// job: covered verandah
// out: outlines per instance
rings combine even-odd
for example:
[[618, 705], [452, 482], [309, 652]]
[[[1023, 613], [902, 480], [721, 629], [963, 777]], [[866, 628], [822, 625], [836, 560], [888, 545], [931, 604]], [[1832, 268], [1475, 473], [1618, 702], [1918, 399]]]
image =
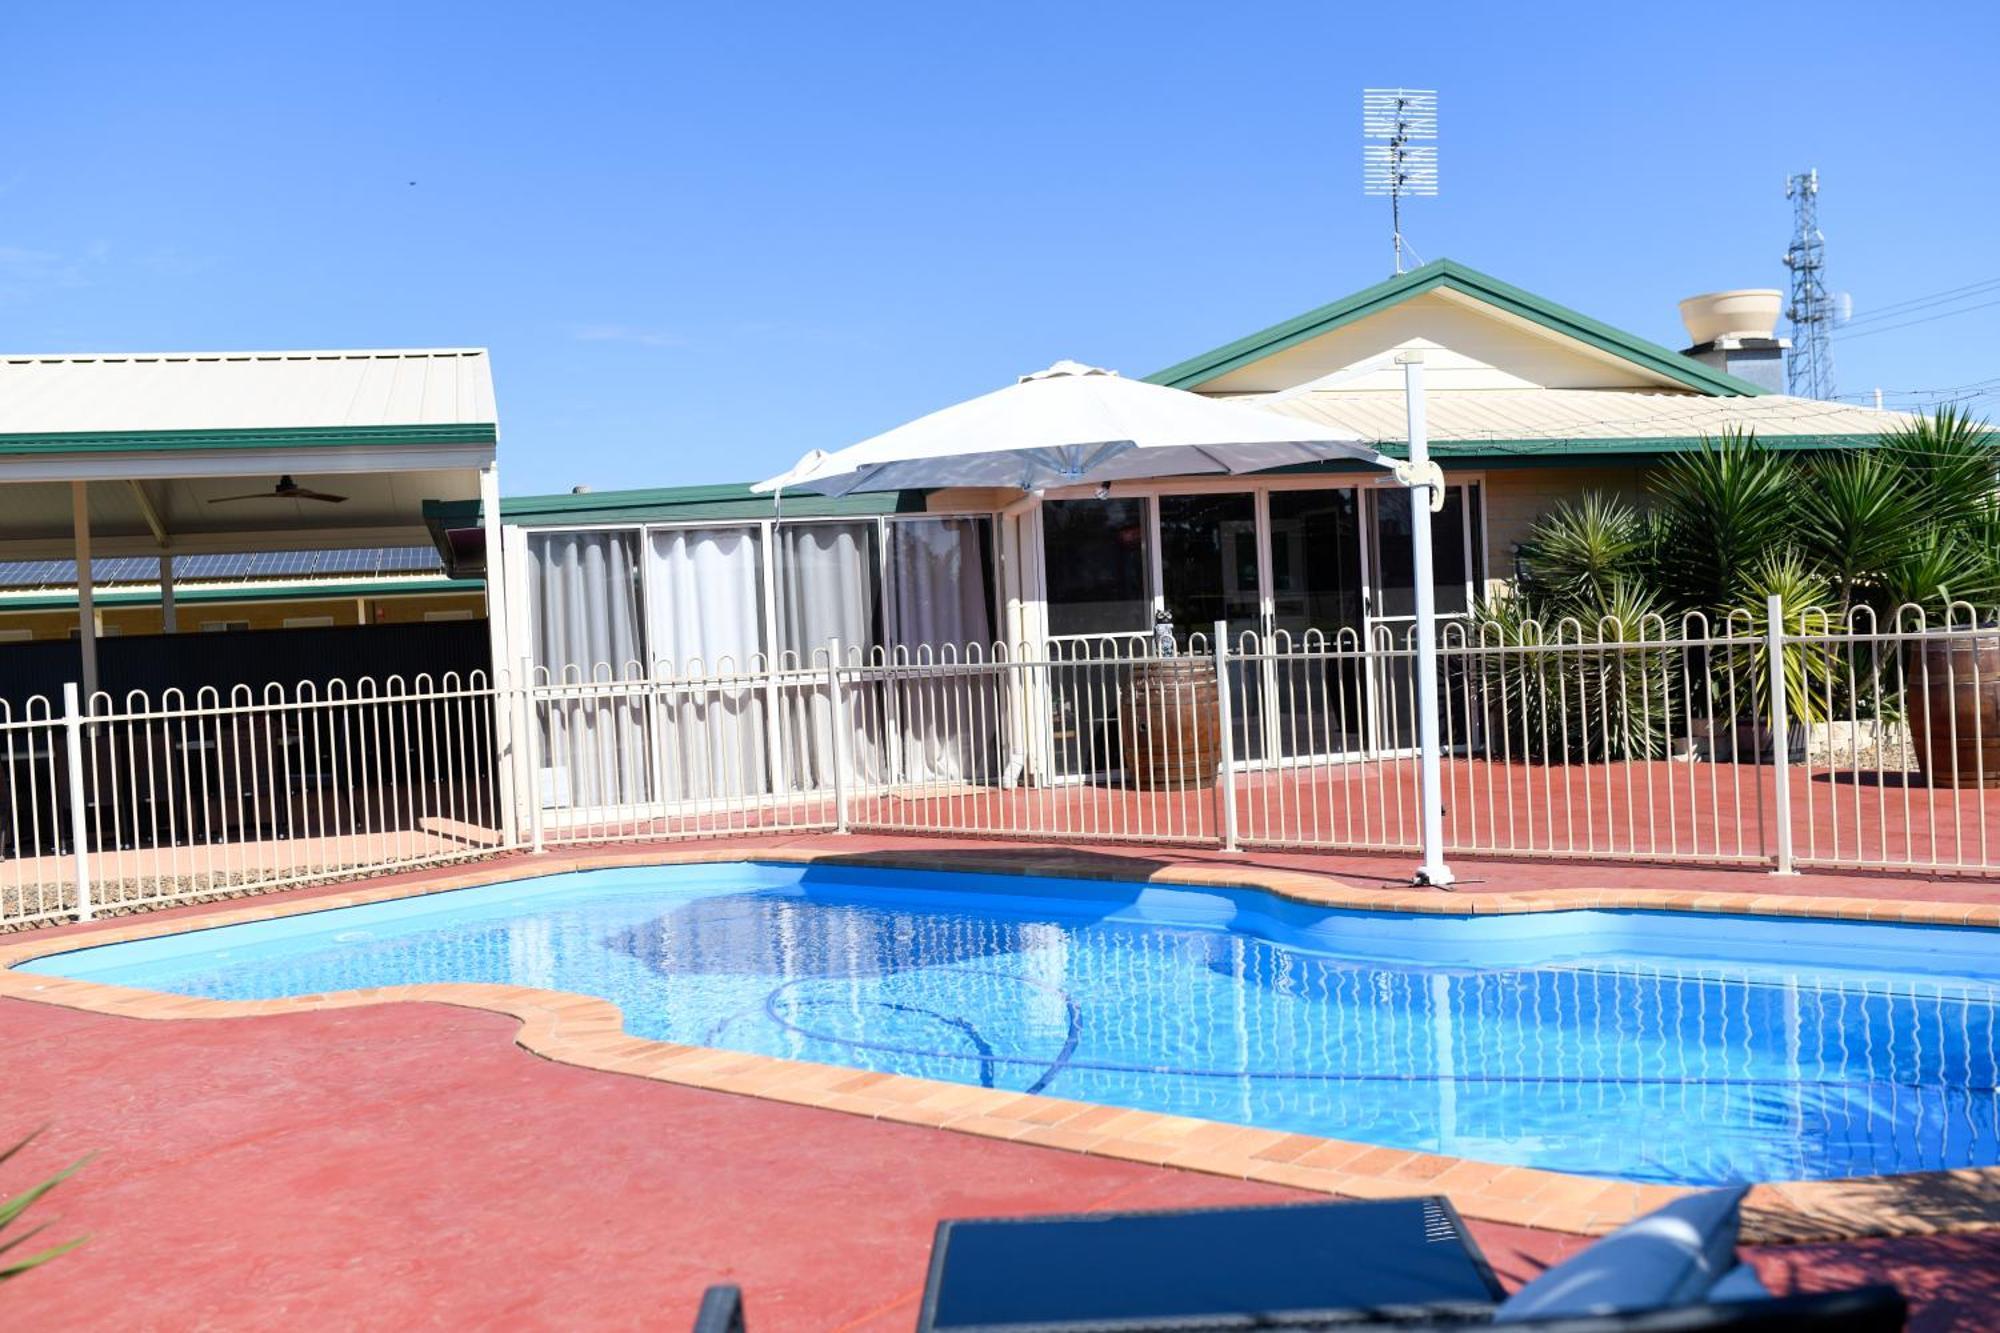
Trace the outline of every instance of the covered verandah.
[[[481, 348], [420, 350], [35, 356], [0, 359], [0, 560], [64, 559], [75, 563], [76, 645], [60, 694], [26, 692], [30, 672], [11, 673], [23, 689], [0, 692], [0, 856], [12, 862], [0, 876], [16, 896], [56, 884], [63, 898], [89, 873], [81, 858], [94, 854], [104, 874], [137, 857], [148, 881], [192, 875], [235, 884], [299, 878], [315, 866], [367, 860], [328, 840], [436, 837], [423, 821], [456, 802], [427, 796], [399, 808], [383, 794], [398, 733], [349, 735], [338, 752], [314, 700], [409, 690], [439, 666], [414, 634], [388, 658], [345, 651], [332, 639], [377, 634], [371, 627], [233, 634], [223, 654], [204, 635], [199, 660], [228, 662], [222, 675], [160, 673], [156, 663], [190, 656], [152, 651], [148, 673], [121, 669], [141, 644], [100, 638], [92, 561], [121, 556], [159, 559], [160, 648], [185, 630], [174, 603], [174, 557], [193, 554], [334, 551], [426, 544], [425, 500], [497, 500], [497, 419], [488, 356]], [[482, 644], [462, 625], [434, 627], [475, 645], [458, 665], [485, 678], [505, 628], [498, 569], [488, 577]], [[280, 638], [301, 633], [330, 637], [302, 672], [298, 651], [267, 652]], [[59, 649], [42, 643], [0, 645], [0, 657]], [[505, 719], [487, 708], [494, 743], [505, 745]], [[486, 800], [483, 825], [498, 825], [505, 801]]]

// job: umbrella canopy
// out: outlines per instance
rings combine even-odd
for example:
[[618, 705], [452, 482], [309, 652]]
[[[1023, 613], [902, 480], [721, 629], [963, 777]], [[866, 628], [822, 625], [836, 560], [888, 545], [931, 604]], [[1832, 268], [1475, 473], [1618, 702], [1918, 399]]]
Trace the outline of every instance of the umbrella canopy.
[[1343, 457], [1393, 468], [1395, 463], [1346, 430], [1124, 377], [1072, 361], [1063, 361], [1005, 388], [956, 404], [837, 452], [813, 451], [785, 474], [757, 484], [757, 491], [796, 490], [835, 496], [861, 491], [1007, 486], [1029, 491], [1050, 487], [1176, 475], [1248, 472]]

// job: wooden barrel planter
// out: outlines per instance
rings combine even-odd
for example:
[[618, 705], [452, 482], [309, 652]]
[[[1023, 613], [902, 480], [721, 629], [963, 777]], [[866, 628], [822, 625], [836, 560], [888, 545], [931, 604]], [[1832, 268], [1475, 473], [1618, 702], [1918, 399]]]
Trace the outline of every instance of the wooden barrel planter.
[[2000, 787], [2000, 634], [1981, 634], [1974, 637], [1920, 640], [1910, 644], [1906, 655], [1908, 717], [1912, 744], [1918, 765], [1930, 787]]
[[1142, 661], [1134, 665], [1122, 696], [1123, 767], [1128, 781], [1139, 788], [1208, 787], [1216, 782], [1220, 751], [1220, 724], [1215, 663], [1207, 657], [1174, 657]]

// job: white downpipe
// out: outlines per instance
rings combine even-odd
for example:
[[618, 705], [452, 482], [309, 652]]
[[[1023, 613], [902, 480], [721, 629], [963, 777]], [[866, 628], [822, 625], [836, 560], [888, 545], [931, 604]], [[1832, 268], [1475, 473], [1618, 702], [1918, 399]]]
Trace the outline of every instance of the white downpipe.
[[1422, 351], [1410, 350], [1397, 356], [1404, 368], [1409, 456], [1403, 478], [1409, 489], [1411, 528], [1414, 612], [1422, 847], [1422, 860], [1414, 882], [1446, 890], [1455, 880], [1444, 858], [1443, 805], [1438, 698], [1438, 660], [1431, 531], [1432, 503], [1442, 496], [1441, 479], [1429, 461], [1424, 395]]
[[[481, 468], [478, 479], [485, 555], [484, 588], [489, 642], [489, 683], [493, 689], [491, 720], [496, 761], [497, 797], [503, 840], [508, 847], [520, 847], [525, 820], [516, 779], [519, 762], [515, 735], [515, 712], [504, 705], [502, 687], [509, 650], [504, 541], [496, 460]], [[520, 684], [524, 691], [530, 682], [523, 680]]]

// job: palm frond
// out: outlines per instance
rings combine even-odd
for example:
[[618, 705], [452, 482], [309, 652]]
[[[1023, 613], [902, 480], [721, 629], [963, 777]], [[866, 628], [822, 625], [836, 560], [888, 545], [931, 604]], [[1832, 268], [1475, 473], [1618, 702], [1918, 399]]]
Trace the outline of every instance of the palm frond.
[[[15, 1223], [36, 1203], [83, 1167], [90, 1159], [86, 1156], [55, 1175], [10, 1198], [0, 1201], [0, 1232]], [[15, 1260], [0, 1260], [0, 1283], [8, 1280], [43, 1264], [83, 1244], [89, 1237], [81, 1236]], [[0, 1241], [0, 1257], [45, 1231], [46, 1226], [36, 1226]], [[0, 1165], [10, 1160], [36, 1138], [41, 1131], [36, 1130], [0, 1153]]]
[[1795, 524], [1795, 473], [1790, 461], [1759, 443], [1754, 433], [1731, 430], [1716, 438], [1703, 437], [1695, 450], [1672, 457], [1653, 481], [1661, 524], [1662, 555], [1659, 572], [1662, 590], [1679, 610], [1714, 611], [1730, 605], [1760, 560], [1771, 550], [1789, 543]]

